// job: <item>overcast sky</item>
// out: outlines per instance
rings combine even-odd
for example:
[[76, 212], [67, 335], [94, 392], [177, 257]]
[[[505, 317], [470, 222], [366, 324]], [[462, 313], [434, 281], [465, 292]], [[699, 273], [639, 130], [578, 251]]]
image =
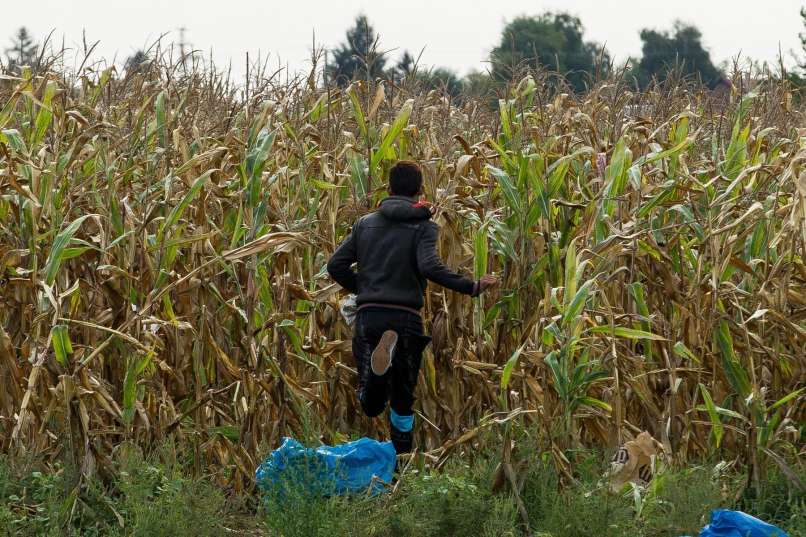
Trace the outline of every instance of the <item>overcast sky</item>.
[[504, 23], [520, 15], [535, 15], [547, 10], [564, 10], [580, 17], [586, 29], [586, 39], [604, 43], [617, 61], [640, 55], [639, 31], [643, 28], [669, 29], [676, 18], [698, 26], [716, 64], [739, 54], [762, 61], [775, 61], [780, 48], [790, 66], [794, 63], [791, 52], [800, 48], [798, 33], [803, 31], [799, 10], [806, 0], [483, 0], [318, 0], [0, 0], [0, 45], [5, 50], [15, 29], [24, 25], [39, 39], [54, 29], [56, 40], [74, 48], [80, 43], [83, 29], [89, 42], [99, 41], [98, 55], [110, 58], [117, 53], [118, 62], [167, 31], [178, 41], [178, 28], [185, 26], [187, 42], [213, 56], [220, 65], [232, 60], [234, 71], [243, 72], [245, 51], [270, 53], [275, 66], [279, 58], [292, 69], [305, 69], [314, 34], [318, 44], [332, 47], [343, 40], [345, 31], [359, 12], [365, 13], [380, 34], [383, 49], [409, 49], [416, 53], [425, 47], [422, 64], [447, 66], [463, 74], [473, 69], [485, 69], [484, 59], [499, 40]]

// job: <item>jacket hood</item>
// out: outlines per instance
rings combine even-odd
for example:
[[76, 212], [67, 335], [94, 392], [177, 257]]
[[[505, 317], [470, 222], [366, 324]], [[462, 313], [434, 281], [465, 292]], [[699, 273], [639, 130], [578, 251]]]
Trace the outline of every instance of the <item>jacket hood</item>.
[[402, 196], [390, 196], [382, 200], [379, 211], [383, 216], [391, 220], [398, 221], [408, 221], [427, 220], [431, 218], [431, 211], [427, 206], [419, 204], [416, 199]]

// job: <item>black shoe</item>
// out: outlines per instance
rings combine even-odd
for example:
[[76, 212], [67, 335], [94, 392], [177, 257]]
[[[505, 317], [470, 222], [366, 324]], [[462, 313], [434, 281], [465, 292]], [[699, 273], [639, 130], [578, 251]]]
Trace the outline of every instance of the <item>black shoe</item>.
[[412, 451], [413, 443], [413, 436], [412, 431], [404, 432], [397, 429], [394, 425], [390, 424], [391, 439], [397, 455], [410, 453]]

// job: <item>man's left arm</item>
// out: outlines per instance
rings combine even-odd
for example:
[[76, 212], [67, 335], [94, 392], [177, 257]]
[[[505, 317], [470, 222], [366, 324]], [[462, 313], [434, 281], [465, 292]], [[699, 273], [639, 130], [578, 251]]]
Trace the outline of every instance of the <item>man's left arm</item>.
[[439, 227], [431, 221], [424, 225], [417, 242], [416, 258], [419, 272], [425, 277], [441, 286], [466, 295], [477, 296], [480, 291], [480, 284], [451, 270], [443, 264], [437, 251], [438, 233]]

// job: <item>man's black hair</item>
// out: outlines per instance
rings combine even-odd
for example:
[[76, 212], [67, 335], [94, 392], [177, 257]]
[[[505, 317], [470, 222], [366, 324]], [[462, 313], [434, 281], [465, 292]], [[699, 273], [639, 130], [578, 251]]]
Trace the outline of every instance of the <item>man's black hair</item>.
[[390, 191], [394, 195], [412, 197], [416, 196], [421, 190], [423, 181], [422, 172], [418, 164], [413, 161], [403, 160], [398, 162], [390, 169], [389, 180]]

